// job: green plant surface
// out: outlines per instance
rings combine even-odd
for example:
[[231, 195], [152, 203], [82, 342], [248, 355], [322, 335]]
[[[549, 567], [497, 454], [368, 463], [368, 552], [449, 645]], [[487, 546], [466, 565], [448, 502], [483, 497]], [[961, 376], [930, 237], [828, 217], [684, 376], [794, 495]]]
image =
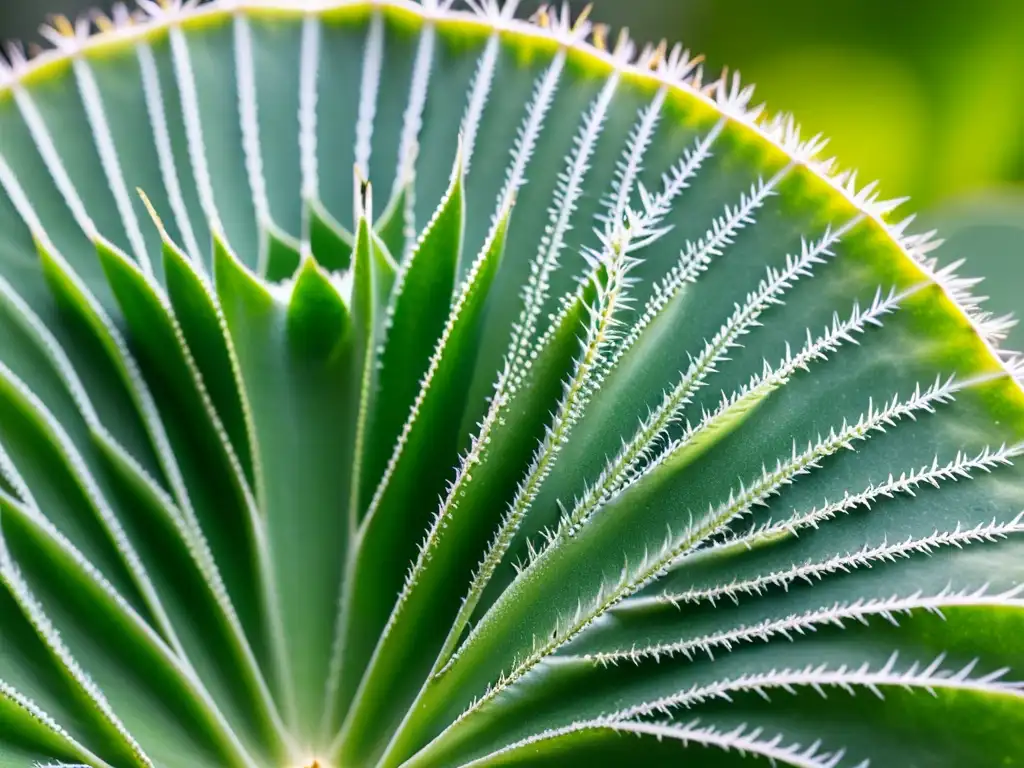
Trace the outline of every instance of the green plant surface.
[[706, 82], [699, 61], [677, 46], [638, 46], [564, 10], [516, 20], [516, 3], [369, 0], [153, 4], [45, 31], [56, 49], [30, 60], [11, 47], [0, 94], [0, 765], [293, 768], [567, 764], [873, 766], [1016, 766], [1024, 764], [1024, 488], [1024, 364], [1001, 347], [1013, 322], [983, 309], [970, 280], [934, 258], [936, 240], [833, 161], [786, 116], [767, 117], [737, 77]]

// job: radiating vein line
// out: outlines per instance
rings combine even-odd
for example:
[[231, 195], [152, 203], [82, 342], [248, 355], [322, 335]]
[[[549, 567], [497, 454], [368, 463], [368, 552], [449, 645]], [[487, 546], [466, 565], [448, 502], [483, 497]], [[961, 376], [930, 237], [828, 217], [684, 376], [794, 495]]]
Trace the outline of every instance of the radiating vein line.
[[[0, 679], [0, 696], [14, 706], [21, 710], [40, 726], [63, 741], [77, 754], [77, 758], [86, 761], [92, 766], [99, 766], [103, 768], [112, 768], [109, 764], [84, 746], [73, 737], [50, 715], [30, 699], [4, 681]], [[69, 768], [78, 768], [77, 765]], [[55, 768], [61, 768], [58, 764]]]
[[[744, 643], [770, 642], [779, 636], [791, 642], [798, 636], [806, 635], [826, 626], [845, 628], [848, 622], [858, 622], [867, 626], [872, 618], [880, 618], [894, 626], [900, 626], [899, 615], [910, 616], [916, 611], [926, 612], [945, 618], [943, 611], [950, 608], [987, 606], [1024, 608], [1024, 601], [1019, 597], [1024, 589], [1023, 585], [1000, 594], [992, 594], [985, 588], [955, 592], [947, 588], [934, 595], [927, 595], [919, 590], [909, 595], [897, 595], [879, 599], [860, 599], [843, 603], [839, 602], [780, 617], [770, 617], [759, 622], [724, 629], [694, 638], [654, 643], [641, 643], [629, 648], [605, 650], [567, 657], [605, 665], [623, 662], [638, 663], [646, 659], [657, 661], [679, 655], [692, 660], [698, 655], [705, 655], [714, 661], [716, 648], [728, 653]], [[959, 545], [999, 539], [1024, 530], [1019, 519], [1015, 524], [986, 526], [991, 533], [959, 536]], [[958, 545], [949, 540], [950, 547]]]
[[476, 141], [486, 104], [492, 89], [499, 49], [499, 38], [496, 31], [489, 37], [474, 74], [470, 88], [470, 93], [460, 130], [462, 138], [463, 165], [467, 176], [470, 170], [475, 149]]
[[92, 131], [94, 142], [112, 194], [135, 258], [146, 274], [153, 274], [153, 268], [129, 193], [126, 181], [107, 118], [102, 99], [92, 69], [84, 58], [77, 56], [74, 60], [74, 70], [80, 94]]
[[48, 129], [32, 98], [21, 86], [13, 88], [14, 96], [24, 121], [46, 167], [79, 228], [90, 240], [96, 233], [96, 228], [61, 160]]
[[363, 179], [369, 179], [373, 132], [378, 103], [378, 94], [383, 67], [384, 51], [384, 23], [381, 11], [375, 11], [371, 20], [365, 46], [356, 131], [355, 158], [356, 166]]
[[[534, 639], [533, 651], [513, 663], [513, 667], [477, 699], [433, 741], [438, 744], [465, 720], [525, 676], [541, 662], [578, 636], [600, 616], [662, 575], [672, 562], [692, 550], [712, 532], [719, 530], [723, 522], [714, 514], [677, 531], [669, 530], [663, 543], [637, 563], [626, 563], [614, 581], [602, 585], [588, 602], [580, 601], [574, 614], [561, 620], [551, 633]], [[907, 294], [884, 296], [880, 293], [866, 311], [855, 306], [849, 319], [841, 321], [837, 318], [820, 338], [809, 337], [806, 346], [797, 354], [789, 354], [776, 369], [768, 369], [739, 392], [725, 399], [720, 409], [671, 444], [661, 456], [667, 458], [673, 456], [699, 433], [713, 427], [714, 422], [723, 418], [734, 408], [749, 408], [751, 397], [762, 398], [787, 382], [797, 371], [807, 369], [812, 361], [826, 359], [826, 353], [836, 350], [842, 343], [854, 340], [854, 334], [863, 332], [867, 326], [880, 324], [880, 318], [896, 309]], [[444, 675], [487, 626], [486, 616], [474, 629], [437, 675]], [[536, 556], [519, 574], [516, 581], [521, 581], [555, 550], [549, 546]], [[945, 389], [922, 397], [940, 400], [950, 394]], [[500, 610], [500, 599], [487, 616]], [[505, 595], [514, 595], [514, 586]], [[730, 511], [726, 522], [736, 514]], [[651, 466], [656, 467], [661, 461], [655, 460]]]
[[402, 186], [407, 184], [414, 171], [415, 159], [418, 153], [418, 142], [423, 123], [423, 118], [428, 96], [433, 65], [436, 40], [436, 26], [430, 18], [425, 18], [416, 51], [408, 101], [403, 117], [403, 125], [399, 145], [394, 186], [392, 196], [397, 195]]
[[721, 216], [715, 219], [705, 235], [694, 242], [687, 242], [677, 262], [659, 286], [658, 295], [670, 296], [682, 285], [693, 280], [708, 268], [714, 258], [721, 255], [726, 247], [732, 244], [739, 232], [748, 226], [756, 223], [755, 213], [761, 209], [770, 197], [776, 195], [779, 185], [797, 167], [797, 163], [789, 163], [767, 180], [760, 180], [734, 204], [726, 206]]
[[826, 664], [810, 664], [803, 668], [775, 670], [750, 674], [706, 684], [697, 684], [671, 695], [620, 710], [608, 716], [609, 720], [624, 720], [656, 713], [670, 714], [676, 710], [689, 708], [713, 700], [731, 700], [732, 695], [750, 692], [770, 702], [770, 692], [779, 691], [795, 694], [797, 689], [810, 689], [826, 699], [825, 688], [840, 689], [853, 696], [858, 689], [867, 690], [883, 701], [885, 688], [894, 688], [931, 693], [939, 690], [1005, 694], [1024, 702], [1024, 684], [1006, 680], [1009, 670], [1004, 668], [984, 675], [973, 676], [977, 660], [955, 670], [944, 668], [945, 654], [939, 655], [927, 667], [916, 661], [904, 670], [897, 669], [898, 654], [894, 652], [884, 665], [874, 670], [867, 661], [855, 667], [843, 665], [833, 668]]
[[[235, 14], [233, 29], [234, 33], [235, 65], [237, 82], [239, 119], [245, 165], [258, 225], [261, 233], [271, 226], [272, 219], [264, 170], [264, 163], [261, 146], [258, 113], [258, 99], [254, 68], [252, 36], [250, 25], [243, 13]], [[257, 273], [262, 276], [266, 274], [268, 254], [267, 239], [261, 236], [258, 256]]]
[[[30, 508], [38, 509], [38, 505], [30, 488], [15, 465], [1, 442], [0, 443], [0, 473], [18, 496], [21, 503]], [[6, 545], [1, 534], [0, 537], [0, 549], [6, 551]]]
[[166, 637], [177, 653], [184, 655], [184, 649], [141, 560], [123, 528], [107, 502], [82, 456], [64, 428], [38, 396], [12, 371], [0, 361], [0, 380], [22, 404], [23, 408], [29, 409], [41, 421], [41, 430], [59, 456], [75, 484], [83, 494], [92, 514], [103, 530], [155, 618], [160, 630]]
[[934, 551], [951, 547], [962, 548], [971, 544], [988, 542], [992, 543], [1024, 532], [1024, 512], [1011, 521], [1001, 522], [995, 520], [968, 528], [959, 523], [952, 531], [936, 530], [927, 536], [911, 536], [893, 543], [867, 544], [855, 551], [837, 554], [818, 561], [811, 560], [755, 577], [706, 588], [696, 588], [679, 593], [667, 592], [646, 598], [637, 598], [628, 605], [630, 609], [652, 604], [673, 605], [706, 602], [713, 604], [725, 598], [739, 604], [742, 596], [759, 596], [773, 588], [780, 588], [787, 591], [793, 583], [802, 582], [812, 585], [828, 576], [871, 567], [876, 564], [906, 559], [916, 554], [929, 555]]
[[38, 510], [20, 505], [17, 510], [22, 517], [53, 545], [60, 549], [74, 567], [117, 608], [120, 618], [127, 621], [145, 638], [149, 645], [168, 665], [174, 672], [178, 679], [194, 697], [203, 715], [228, 747], [247, 768], [257, 768], [256, 764], [190, 664], [168, 646], [163, 638], [149, 625], [81, 552]]
[[646, 106], [641, 109], [637, 120], [629, 134], [623, 155], [617, 163], [611, 193], [602, 200], [601, 210], [596, 217], [604, 227], [614, 226], [625, 214], [643, 166], [644, 160], [651, 145], [659, 123], [668, 88], [663, 85], [656, 93], [654, 99]]
[[526, 172], [532, 158], [546, 118], [551, 108], [565, 64], [566, 54], [565, 49], [559, 49], [548, 68], [535, 84], [533, 95], [527, 107], [525, 117], [517, 132], [511, 155], [511, 162], [506, 171], [506, 177], [491, 220], [492, 224], [497, 221], [512, 199], [526, 182]]
[[140, 65], [142, 85], [162, 178], [172, 212], [186, 252], [197, 265], [202, 265], [202, 251], [199, 246], [184, 199], [176, 167], [157, 66], [150, 45], [141, 40], [136, 47], [136, 53]]
[[572, 218], [584, 193], [584, 182], [589, 171], [598, 140], [602, 133], [611, 103], [620, 81], [620, 75], [616, 71], [608, 79], [589, 109], [573, 141], [573, 149], [566, 159], [566, 168], [560, 174], [553, 201], [548, 211], [548, 223], [531, 267], [520, 317], [513, 331], [502, 379], [507, 378], [512, 371], [523, 371], [527, 368], [529, 347], [534, 338], [543, 307], [550, 291], [550, 277], [557, 270], [567, 235], [571, 228]]
[[916, 496], [916, 492], [923, 484], [938, 488], [942, 482], [973, 479], [973, 471], [993, 472], [998, 467], [1011, 465], [1024, 451], [1024, 443], [1011, 446], [987, 447], [974, 456], [960, 451], [950, 462], [941, 465], [937, 456], [930, 465], [901, 473], [898, 477], [890, 474], [884, 482], [871, 484], [859, 492], [845, 491], [842, 499], [824, 504], [806, 512], [795, 511], [790, 517], [752, 527], [746, 532], [729, 535], [698, 550], [692, 557], [705, 558], [749, 549], [800, 534], [801, 529], [816, 528], [842, 514], [848, 514], [858, 507], [869, 508], [876, 502], [902, 494]]
[[[681, 742], [684, 747], [690, 743], [714, 747], [726, 752], [735, 751], [744, 755], [749, 754], [765, 757], [772, 765], [787, 765], [793, 768], [838, 768], [845, 754], [844, 748], [831, 752], [823, 751], [821, 743], [817, 740], [806, 746], [798, 743], [786, 743], [781, 733], [769, 738], [764, 736], [764, 729], [741, 725], [727, 732], [710, 726], [701, 726], [696, 720], [686, 725], [670, 723], [624, 721], [615, 723], [609, 726], [615, 732], [641, 736], [645, 735], [660, 739], [670, 738]], [[854, 768], [869, 768], [866, 761], [859, 764]]]
[[224, 230], [216, 204], [203, 136], [202, 123], [193, 68], [187, 42], [180, 27], [172, 25], [169, 30], [169, 37], [176, 80], [177, 80], [190, 160], [201, 206], [212, 230], [223, 234]]
[[[321, 38], [322, 34], [319, 16], [311, 13], [305, 17], [303, 24], [300, 56], [299, 127], [299, 140], [303, 199], [308, 202], [319, 198], [319, 179], [317, 133], [317, 112]], [[308, 232], [303, 236], [308, 240]]]
[[[645, 209], [654, 226], [660, 226], [666, 217], [671, 213], [673, 204], [682, 193], [689, 188], [706, 161], [711, 156], [713, 146], [727, 123], [723, 117], [706, 134], [698, 138], [670, 170], [663, 175], [659, 192], [652, 196], [642, 189], [641, 194]], [[610, 369], [616, 367], [629, 350], [633, 347], [645, 331], [683, 288], [687, 284], [683, 281], [675, 282], [666, 278], [657, 288], [617, 349], [609, 364]], [[741, 220], [731, 225], [732, 235], [748, 223]], [[741, 210], [745, 208], [746, 195], [742, 195], [735, 208]], [[761, 192], [767, 196], [773, 192], [770, 188]], [[760, 207], [764, 201], [753, 201], [755, 207]], [[720, 248], [729, 244], [724, 240], [718, 243]], [[722, 231], [729, 230], [730, 226], [726, 224]]]
[[[482, 768], [506, 756], [511, 756], [518, 752], [535, 748], [543, 743], [590, 731], [653, 737], [660, 741], [671, 739], [679, 742], [684, 751], [690, 744], [717, 748], [723, 751], [763, 757], [773, 765], [785, 765], [794, 768], [838, 768], [845, 754], [844, 750], [824, 752], [819, 741], [806, 746], [796, 743], [786, 744], [781, 733], [771, 738], [765, 737], [763, 729], [742, 725], [728, 731], [702, 725], [696, 720], [686, 724], [623, 720], [618, 721], [600, 718], [593, 720], [576, 722], [562, 727], [544, 730], [490, 752], [484, 756], [462, 764], [461, 768]], [[415, 759], [409, 762], [410, 768], [416, 768], [419, 764]], [[865, 762], [856, 768], [868, 768]]]

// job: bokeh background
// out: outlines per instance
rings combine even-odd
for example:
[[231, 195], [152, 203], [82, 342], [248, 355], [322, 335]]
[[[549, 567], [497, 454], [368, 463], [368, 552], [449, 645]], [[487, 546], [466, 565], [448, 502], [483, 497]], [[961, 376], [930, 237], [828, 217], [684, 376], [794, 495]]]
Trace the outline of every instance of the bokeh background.
[[[758, 86], [758, 94], [772, 110], [792, 111], [809, 130], [831, 136], [830, 150], [846, 166], [858, 167], [864, 180], [879, 179], [885, 196], [912, 196], [908, 210], [920, 211], [923, 225], [938, 227], [948, 240], [943, 257], [968, 259], [967, 272], [987, 276], [985, 287], [994, 310], [1024, 313], [1024, 0], [594, 0], [594, 18], [617, 26], [628, 26], [636, 39], [682, 41], [694, 52], [704, 52], [712, 72], [728, 64]], [[39, 40], [36, 30], [48, 12], [76, 15], [105, 3], [94, 0], [0, 0], [0, 39]], [[1010, 344], [1024, 350], [1024, 327], [1018, 327]], [[523, 0], [524, 13], [535, 9], [539, 0]], [[585, 0], [569, 3], [580, 10]]]

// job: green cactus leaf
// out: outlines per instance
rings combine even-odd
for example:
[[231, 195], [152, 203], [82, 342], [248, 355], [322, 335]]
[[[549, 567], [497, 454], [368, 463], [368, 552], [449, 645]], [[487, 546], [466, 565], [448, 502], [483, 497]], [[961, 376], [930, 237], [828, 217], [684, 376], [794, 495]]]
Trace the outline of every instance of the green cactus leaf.
[[[139, 2], [139, 9], [43, 28], [55, 49], [30, 59], [12, 45], [0, 74], [0, 764], [103, 768], [354, 768], [358, 766], [594, 765], [1017, 766], [1024, 755], [1024, 473], [1024, 361], [1004, 349], [1013, 321], [989, 310], [926, 234], [833, 161], [786, 116], [767, 117], [735, 76], [707, 82], [699, 59], [668, 45], [641, 47], [563, 9], [519, 20], [515, 0]], [[987, 252], [983, 273], [1012, 274], [971, 223], [955, 230], [955, 253]], [[1010, 279], [996, 304], [1012, 310]]]

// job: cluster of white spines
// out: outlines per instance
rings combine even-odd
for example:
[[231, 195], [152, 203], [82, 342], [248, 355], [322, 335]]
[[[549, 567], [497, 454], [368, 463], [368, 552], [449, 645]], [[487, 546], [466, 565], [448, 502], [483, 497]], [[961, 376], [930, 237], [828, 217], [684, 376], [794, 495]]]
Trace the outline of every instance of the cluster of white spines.
[[761, 475], [750, 484], [741, 483], [738, 489], [731, 490], [728, 500], [716, 508], [712, 506], [700, 520], [699, 527], [701, 541], [714, 534], [725, 530], [733, 523], [749, 514], [754, 507], [766, 504], [767, 500], [795, 481], [797, 477], [818, 468], [824, 459], [843, 449], [853, 450], [856, 442], [866, 440], [874, 433], [884, 432], [886, 428], [905, 418], [915, 418], [919, 412], [932, 412], [936, 405], [952, 401], [955, 390], [953, 380], [938, 380], [929, 388], [923, 391], [918, 387], [910, 398], [902, 400], [897, 396], [880, 408], [869, 402], [866, 412], [853, 423], [845, 423], [838, 429], [833, 428], [825, 437], [820, 436], [799, 453], [794, 442], [791, 458], [779, 459], [773, 470], [763, 469]]
[[[787, 743], [781, 733], [767, 738], [763, 729], [741, 725], [729, 730], [723, 730], [710, 725], [702, 725], [698, 719], [686, 723], [626, 720], [602, 717], [545, 730], [512, 743], [488, 755], [488, 760], [511, 754], [553, 740], [587, 731], [608, 731], [624, 735], [647, 736], [662, 741], [674, 741], [685, 747], [691, 744], [765, 758], [773, 764], [790, 766], [794, 768], [837, 768], [845, 754], [844, 750], [825, 752], [820, 742], [814, 742], [806, 746], [794, 743]], [[483, 765], [484, 760], [467, 763], [467, 768]], [[867, 768], [867, 762], [863, 762], [855, 768]]]
[[594, 377], [600, 373], [600, 362], [617, 339], [619, 321], [617, 316], [629, 303], [629, 273], [636, 265], [636, 260], [629, 256], [631, 235], [626, 224], [609, 238], [603, 238], [603, 250], [591, 252], [588, 257], [595, 275], [599, 267], [605, 267], [606, 277], [598, 281], [598, 297], [589, 310], [590, 321], [581, 341], [581, 351], [570, 379], [563, 383], [563, 395], [528, 468], [473, 578], [466, 606], [479, 597], [512, 542], [522, 520], [535, 500], [544, 481], [549, 475], [575, 424], [579, 419], [595, 388]]
[[[914, 234], [905, 234], [904, 230], [914, 218], [910, 217], [894, 227], [895, 235], [905, 250], [937, 284], [941, 286], [947, 295], [967, 313], [980, 336], [993, 348], [997, 348], [1005, 341], [1008, 332], [1018, 323], [1011, 314], [997, 315], [982, 308], [986, 298], [973, 293], [974, 288], [982, 282], [980, 278], [967, 277], [956, 274], [965, 262], [961, 259], [942, 266], [932, 253], [943, 243], [933, 231]], [[1014, 353], [1003, 353], [1015, 358]]]
[[1004, 445], [994, 449], [987, 447], [975, 455], [960, 452], [951, 460], [943, 465], [936, 456], [931, 465], [903, 472], [898, 477], [890, 473], [885, 481], [871, 484], [859, 492], [845, 491], [842, 499], [825, 503], [806, 512], [794, 512], [790, 517], [753, 526], [745, 532], [732, 534], [701, 549], [701, 555], [711, 555], [743, 549], [749, 549], [785, 536], [798, 536], [801, 530], [809, 528], [817, 529], [820, 525], [842, 514], [848, 514], [858, 508], [868, 509], [879, 500], [902, 494], [914, 495], [921, 486], [926, 485], [938, 488], [942, 482], [972, 479], [974, 471], [990, 472], [1001, 466], [1009, 466], [1024, 449], [1022, 445], [1008, 446]]
[[[824, 751], [820, 740], [806, 746], [796, 743], [788, 744], [782, 734], [766, 737], [762, 728], [741, 725], [727, 731], [710, 726], [701, 726], [697, 720], [685, 725], [674, 723], [619, 721], [607, 721], [607, 727], [616, 732], [641, 736], [651, 736], [659, 740], [670, 739], [678, 741], [685, 746], [691, 743], [707, 747], [715, 747], [727, 752], [734, 751], [744, 756], [748, 754], [765, 758], [772, 764], [791, 766], [793, 768], [837, 768], [846, 754], [845, 750]], [[867, 768], [868, 762], [864, 761], [854, 768]]]
[[[637, 563], [627, 563], [614, 581], [604, 583], [593, 598], [580, 602], [577, 611], [571, 617], [562, 617], [553, 631], [539, 642], [535, 637], [533, 651], [520, 661], [464, 713], [463, 717], [494, 697], [584, 631], [610, 609], [666, 573], [675, 561], [692, 551], [711, 535], [719, 531], [739, 513], [731, 508], [719, 515], [714, 514], [677, 532], [669, 530], [662, 544]], [[900, 299], [894, 294], [885, 295], [879, 292], [867, 310], [861, 310], [856, 304], [849, 320], [836, 319], [823, 335], [816, 339], [809, 333], [806, 347], [795, 355], [788, 353], [783, 363], [775, 370], [768, 368], [764, 374], [730, 397], [725, 398], [719, 410], [706, 416], [699, 426], [689, 428], [682, 438], [672, 441], [658, 458], [649, 463], [642, 476], [684, 447], [697, 433], [711, 427], [716, 419], [751, 397], [753, 393], [764, 393], [781, 385], [798, 370], [806, 368], [814, 359], [821, 359], [845, 342], [855, 342], [855, 334], [862, 332], [868, 324], [880, 324], [880, 318], [895, 309]], [[847, 445], [858, 434], [881, 428], [916, 410], [926, 410], [952, 397], [953, 381], [940, 381], [924, 392], [918, 390], [906, 401], [895, 400], [881, 409], [869, 408], [869, 413], [852, 428], [835, 434], [835, 450]], [[531, 561], [519, 576], [532, 569], [564, 539], [556, 533], [549, 533], [545, 547], [538, 552], [530, 549]], [[814, 460], [799, 455], [793, 462], [798, 468]]]
[[135, 0], [140, 10], [150, 18], [155, 20], [178, 17], [197, 8], [202, 0]]
[[565, 246], [565, 238], [571, 228], [571, 219], [584, 192], [583, 183], [590, 168], [590, 162], [603, 128], [606, 116], [619, 81], [619, 76], [616, 72], [609, 79], [591, 106], [573, 141], [573, 151], [567, 161], [567, 167], [560, 174], [549, 212], [549, 222], [542, 237], [537, 255], [530, 265], [530, 274], [524, 291], [522, 312], [516, 326], [508, 354], [508, 365], [511, 370], [523, 372], [528, 365], [530, 345], [536, 333], [537, 325], [550, 289], [550, 276], [558, 268], [560, 256]]
[[751, 186], [749, 191], [741, 195], [738, 204], [726, 206], [723, 214], [714, 220], [706, 234], [695, 242], [686, 243], [678, 261], [656, 289], [659, 295], [673, 295], [678, 286], [693, 281], [705, 271], [715, 257], [720, 256], [728, 246], [733, 244], [740, 231], [756, 223], [755, 214], [777, 190], [779, 184], [794, 166], [786, 166], [767, 181], [761, 180]]
[[[979, 308], [979, 299], [971, 293], [972, 282], [956, 276], [957, 265], [941, 268], [927, 255], [938, 243], [933, 233], [907, 234], [912, 216], [892, 225], [885, 219], [905, 199], [880, 199], [875, 184], [858, 185], [856, 172], [836, 171], [834, 160], [817, 157], [827, 143], [819, 136], [804, 140], [794, 119], [784, 114], [766, 117], [761, 105], [751, 106], [753, 87], [742, 83], [738, 73], [726, 74], [706, 85], [698, 57], [691, 59], [679, 45], [668, 51], [666, 45], [637, 48], [624, 33], [613, 52], [606, 52], [606, 27], [589, 23], [586, 12], [574, 21], [566, 5], [556, 11], [544, 7], [528, 25], [532, 34], [549, 34], [566, 47], [585, 46], [613, 62], [618, 70], [638, 71], [715, 104], [728, 118], [751, 128], [788, 154], [795, 163], [810, 167], [852, 204], [889, 233], [901, 250], [917, 260], [923, 271], [959, 304], [979, 334], [995, 352], [1012, 322], [1007, 316], [995, 316]], [[197, 13], [198, 0], [136, 0], [139, 10], [133, 14], [119, 4], [111, 16], [96, 15], [73, 24], [61, 18], [43, 35], [57, 46], [60, 54], [88, 45], [93, 24], [104, 32], [123, 33], [142, 19], [153, 23], [172, 24], [189, 13]], [[508, 28], [521, 29], [525, 23], [515, 19], [518, 0], [463, 0], [473, 14], [491, 23], [496, 31]], [[452, 0], [373, 0], [380, 6], [392, 5], [415, 9], [428, 18], [437, 18], [442, 14], [459, 15]], [[7, 46], [8, 65], [0, 65], [0, 86], [16, 82], [31, 65], [17, 45]], [[249, 5], [275, 7], [281, 0], [219, 0], [202, 6], [206, 12]], [[299, 6], [313, 12], [335, 5], [340, 1], [308, 0]], [[471, 161], [475, 136], [467, 136], [467, 164]], [[1008, 370], [1016, 371], [1017, 358], [1002, 355]]]
[[730, 652], [739, 645], [758, 642], [768, 643], [779, 637], [791, 642], [798, 636], [816, 632], [820, 628], [831, 626], [843, 629], [852, 621], [868, 627], [872, 618], [879, 618], [894, 626], [900, 626], [900, 617], [910, 616], [917, 612], [926, 612], [944, 618], [943, 610], [951, 608], [989, 606], [1024, 607], [1024, 601], [1020, 600], [1024, 585], [1001, 593], [991, 593], [986, 585], [978, 589], [955, 591], [947, 587], [934, 595], [927, 595], [920, 590], [911, 594], [869, 599], [859, 598], [850, 602], [840, 602], [778, 617], [767, 618], [753, 624], [741, 625], [684, 640], [645, 644], [635, 644], [629, 648], [598, 651], [581, 655], [580, 659], [605, 665], [626, 662], [638, 664], [646, 660], [658, 661], [680, 656], [692, 661], [700, 654], [714, 660], [716, 651]]
[[[152, 274], [152, 266], [122, 170], [98, 86], [90, 66], [84, 57], [74, 55], [73, 68], [80, 95], [98, 154], [119, 214], [136, 260], [147, 274]], [[44, 27], [42, 33], [60, 50], [68, 50], [73, 56], [81, 40], [88, 38], [90, 26], [80, 20], [72, 28], [70, 24], [59, 23], [54, 27]]]
[[1024, 533], [1024, 512], [1008, 522], [993, 521], [966, 528], [960, 523], [951, 531], [937, 529], [927, 536], [910, 536], [894, 543], [867, 544], [853, 552], [837, 554], [818, 561], [812, 560], [745, 580], [738, 579], [724, 585], [693, 589], [680, 593], [667, 592], [648, 598], [638, 598], [623, 608], [635, 608], [657, 604], [680, 605], [690, 603], [708, 602], [713, 604], [724, 598], [738, 603], [743, 596], [759, 596], [774, 588], [786, 590], [795, 583], [802, 582], [812, 584], [836, 573], [848, 573], [882, 563], [910, 558], [915, 555], [929, 555], [940, 549], [952, 547], [960, 548], [976, 543], [995, 542], [1013, 535]]
[[862, 310], [856, 302], [848, 318], [842, 320], [836, 312], [831, 323], [818, 338], [808, 328], [806, 344], [795, 354], [787, 343], [784, 359], [775, 368], [765, 362], [762, 372], [751, 377], [749, 381], [731, 393], [723, 392], [719, 405], [713, 410], [703, 409], [701, 419], [696, 423], [686, 422], [682, 435], [667, 442], [658, 454], [654, 455], [642, 469], [631, 477], [630, 484], [635, 483], [691, 445], [695, 440], [711, 433], [722, 424], [755, 406], [772, 392], [782, 386], [800, 371], [808, 370], [812, 362], [828, 360], [828, 356], [845, 343], [857, 343], [856, 336], [872, 325], [879, 326], [883, 317], [898, 308], [901, 297], [892, 292], [884, 294], [879, 290], [869, 307]]
[[480, 16], [494, 22], [507, 22], [514, 18], [520, 0], [513, 0], [503, 3], [498, 0], [463, 0], [468, 7], [475, 13]]
[[511, 153], [511, 161], [508, 166], [505, 180], [491, 224], [498, 219], [502, 210], [526, 182], [526, 170], [532, 158], [546, 118], [555, 97], [565, 63], [565, 51], [559, 50], [543, 75], [536, 81], [533, 93], [527, 106], [525, 118], [517, 130]]
[[98, 232], [62, 160], [47, 126], [33, 98], [25, 88], [16, 83], [13, 89], [15, 100], [22, 118], [45, 165], [75, 222], [87, 238], [94, 239]]
[[[417, 559], [410, 566], [402, 592], [399, 596], [393, 618], [406, 598], [418, 575], [425, 566], [437, 541], [442, 535], [452, 508], [457, 505], [462, 484], [470, 478], [473, 467], [478, 464], [489, 440], [489, 436], [498, 419], [500, 404], [504, 400], [499, 400], [499, 408], [492, 409], [478, 427], [479, 431], [474, 437], [469, 450], [463, 455], [454, 479], [448, 483], [447, 493], [442, 500], [425, 537], [418, 547]], [[439, 368], [449, 340], [471, 294], [477, 286], [480, 271], [501, 233], [499, 228], [511, 215], [513, 200], [509, 199], [498, 217], [477, 257], [463, 281], [430, 361], [412, 412], [416, 413], [424, 400], [434, 376]], [[410, 416], [409, 422], [410, 428], [415, 416]]]
[[875, 670], [867, 661], [856, 666], [843, 665], [833, 668], [826, 664], [810, 664], [802, 668], [775, 669], [761, 673], [753, 673], [705, 684], [696, 684], [675, 694], [624, 709], [609, 715], [609, 719], [627, 719], [659, 713], [670, 715], [676, 710], [688, 708], [716, 699], [729, 700], [731, 695], [747, 692], [755, 694], [770, 702], [771, 692], [778, 691], [794, 694], [801, 689], [809, 689], [827, 698], [826, 689], [838, 689], [855, 696], [858, 690], [866, 690], [883, 700], [885, 688], [900, 688], [934, 693], [940, 690], [961, 690], [1009, 694], [1024, 698], [1024, 685], [1004, 680], [1009, 670], [1001, 669], [979, 676], [973, 675], [978, 662], [971, 662], [958, 669], [944, 668], [945, 655], [940, 655], [927, 665], [915, 661], [901, 671], [898, 666], [899, 654], [893, 653], [885, 664]]
[[772, 304], [781, 304], [783, 294], [801, 277], [809, 276], [814, 265], [831, 255], [831, 248], [856, 220], [833, 232], [830, 228], [814, 245], [803, 241], [800, 256], [788, 255], [783, 269], [771, 267], [755, 292], [751, 292], [742, 305], [737, 304], [734, 314], [705, 346], [675, 387], [664, 394], [662, 403], [643, 420], [639, 429], [614, 459], [609, 461], [601, 474], [577, 501], [572, 513], [559, 526], [563, 534], [583, 525], [591, 514], [601, 505], [608, 502], [651, 458], [668, 437], [668, 429], [680, 420], [683, 409], [691, 402], [693, 394], [704, 385], [706, 378], [716, 370], [716, 365], [738, 342], [738, 338], [755, 326], [759, 315]]
[[660, 88], [654, 98], [649, 104], [641, 109], [638, 119], [630, 131], [626, 144], [627, 149], [617, 163], [610, 193], [606, 195], [602, 201], [602, 208], [597, 217], [607, 233], [617, 227], [630, 206], [632, 192], [636, 186], [638, 178], [643, 169], [642, 162], [653, 140], [662, 115], [662, 111], [667, 94], [667, 88]]

